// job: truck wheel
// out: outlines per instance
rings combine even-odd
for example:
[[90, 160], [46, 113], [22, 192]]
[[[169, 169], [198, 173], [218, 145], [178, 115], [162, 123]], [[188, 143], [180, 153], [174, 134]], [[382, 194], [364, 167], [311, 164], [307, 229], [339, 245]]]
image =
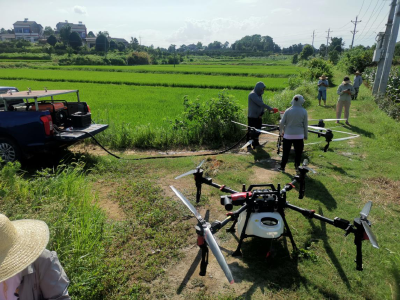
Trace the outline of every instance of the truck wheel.
[[20, 150], [18, 146], [11, 140], [6, 138], [0, 138], [0, 156], [4, 163], [5, 162], [13, 162], [20, 159]]

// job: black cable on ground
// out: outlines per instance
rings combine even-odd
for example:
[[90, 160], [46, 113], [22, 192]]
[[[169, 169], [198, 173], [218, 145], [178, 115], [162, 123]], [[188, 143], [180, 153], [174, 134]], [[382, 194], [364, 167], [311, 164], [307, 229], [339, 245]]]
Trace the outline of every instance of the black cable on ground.
[[172, 158], [178, 158], [194, 156], [219, 155], [225, 153], [234, 148], [242, 142], [242, 141], [247, 135], [247, 133], [236, 143], [232, 146], [226, 149], [219, 151], [210, 153], [196, 154], [189, 155], [169, 156], [155, 156], [151, 157], [135, 158], [123, 158], [116, 155], [111, 152], [102, 145], [101, 144], [91, 133], [83, 131], [77, 130], [73, 130], [69, 131], [61, 131], [64, 132], [80, 132], [85, 133], [91, 136], [92, 139], [105, 151], [112, 156], [118, 159], [129, 160], [140, 160], [151, 159]]

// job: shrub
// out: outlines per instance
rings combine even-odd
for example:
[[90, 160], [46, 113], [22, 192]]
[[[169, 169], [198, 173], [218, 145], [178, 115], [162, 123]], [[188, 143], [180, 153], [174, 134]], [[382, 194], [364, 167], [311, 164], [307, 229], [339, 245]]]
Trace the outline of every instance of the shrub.
[[130, 53], [127, 58], [127, 64], [130, 65], [146, 65], [150, 64], [151, 60], [151, 59], [148, 53], [146, 52], [140, 52], [136, 51]]
[[47, 39], [47, 44], [48, 42], [51, 46], [55, 46], [56, 42], [57, 44], [57, 39], [54, 35], [50, 35]]
[[72, 32], [69, 37], [69, 44], [73, 49], [77, 49], [82, 46], [82, 40], [78, 33], [76, 32]]
[[317, 79], [323, 74], [327, 76], [328, 78], [332, 79], [333, 77], [333, 65], [328, 61], [318, 58], [314, 58], [307, 62], [306, 66], [309, 67], [307, 71], [301, 73], [304, 79], [313, 81]]
[[298, 54], [294, 54], [292, 57], [292, 64], [297, 64], [298, 62]]
[[230, 121], [235, 120], [243, 121], [243, 112], [237, 101], [232, 95], [228, 95], [226, 89], [218, 94], [218, 98], [213, 98], [207, 101], [202, 101], [198, 98], [194, 100], [189, 100], [187, 96], [184, 97], [184, 111], [181, 118], [176, 119], [173, 123], [173, 130], [179, 132], [186, 131], [180, 136], [187, 138], [187, 143], [200, 145], [205, 143], [215, 146], [219, 146], [226, 142], [234, 141], [243, 133], [235, 124]]
[[372, 66], [373, 64], [372, 62], [373, 50], [369, 49], [369, 51], [362, 46], [357, 46], [352, 49], [345, 52], [341, 57], [338, 63], [338, 68], [347, 73], [348, 74], [352, 74], [358, 70], [362, 73], [368, 66]]

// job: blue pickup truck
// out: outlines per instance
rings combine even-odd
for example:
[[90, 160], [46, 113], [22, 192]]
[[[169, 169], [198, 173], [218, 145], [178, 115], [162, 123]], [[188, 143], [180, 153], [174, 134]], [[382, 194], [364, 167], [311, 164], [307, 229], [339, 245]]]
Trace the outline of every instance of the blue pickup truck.
[[[36, 153], [52, 153], [61, 148], [67, 147], [79, 141], [90, 137], [105, 130], [109, 125], [104, 124], [92, 124], [90, 109], [86, 102], [80, 102], [79, 90], [30, 90], [21, 92], [14, 87], [0, 87], [0, 157], [5, 162], [19, 160], [29, 157]], [[71, 99], [71, 93], [74, 99], [73, 101], [57, 100], [55, 98], [59, 99], [62, 94]]]

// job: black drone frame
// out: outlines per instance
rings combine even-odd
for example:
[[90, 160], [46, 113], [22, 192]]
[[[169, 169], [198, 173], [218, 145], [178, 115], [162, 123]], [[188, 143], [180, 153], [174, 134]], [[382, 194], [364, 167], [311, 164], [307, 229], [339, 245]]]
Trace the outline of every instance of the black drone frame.
[[[328, 152], [327, 151], [334, 136], [332, 130], [328, 129], [324, 132], [322, 130], [318, 130], [308, 129], [308, 132], [312, 133], [317, 134], [318, 138], [322, 136], [323, 137], [324, 137], [327, 143], [324, 148], [324, 152]], [[275, 131], [279, 131], [279, 125], [276, 125], [262, 124], [262, 127], [264, 131], [269, 131], [267, 132]], [[283, 137], [280, 135], [278, 136], [277, 145], [277, 154], [279, 155], [281, 151], [281, 146], [283, 141]], [[249, 127], [249, 134], [250, 136], [259, 135], [260, 133], [261, 132], [257, 129], [253, 127]], [[323, 120], [324, 119], [320, 119], [318, 123], [319, 124], [311, 125], [310, 126], [325, 128], [325, 124]]]
[[[207, 245], [210, 247], [218, 262], [225, 273], [230, 283], [234, 282], [229, 268], [223, 256], [212, 235], [228, 224], [233, 221], [232, 226], [225, 231], [230, 232], [235, 232], [235, 226], [241, 213], [246, 211], [246, 217], [237, 248], [231, 256], [242, 256], [241, 249], [243, 240], [247, 237], [246, 230], [250, 216], [254, 211], [276, 212], [280, 214], [284, 223], [284, 229], [283, 236], [289, 237], [294, 251], [298, 250], [286, 219], [284, 210], [287, 208], [299, 212], [304, 216], [311, 219], [314, 218], [344, 230], [346, 236], [353, 232], [357, 252], [355, 261], [357, 270], [363, 271], [362, 256], [362, 240], [369, 239], [374, 248], [379, 248], [377, 241], [370, 228], [371, 224], [367, 218], [372, 206], [371, 200], [365, 205], [360, 214], [360, 218], [355, 218], [353, 224], [348, 220], [336, 217], [334, 219], [330, 219], [318, 214], [313, 210], [306, 209], [293, 205], [286, 201], [286, 193], [294, 188], [296, 183], [300, 183], [299, 192], [299, 199], [303, 199], [305, 192], [305, 181], [306, 175], [309, 171], [316, 172], [307, 166], [306, 160], [299, 168], [299, 174], [295, 176], [291, 182], [286, 184], [282, 190], [279, 183], [276, 189], [274, 184], [250, 185], [247, 190], [244, 184], [241, 192], [236, 191], [228, 187], [212, 182], [212, 178], [203, 177], [204, 170], [200, 168], [204, 161], [204, 159], [197, 168], [175, 178], [177, 179], [190, 174], [194, 175], [195, 183], [197, 188], [196, 199], [197, 204], [200, 200], [201, 192], [201, 185], [206, 184], [219, 189], [220, 191], [230, 193], [231, 195], [221, 196], [221, 203], [228, 212], [226, 220], [220, 221], [215, 221], [211, 225], [203, 219], [197, 211], [185, 197], [177, 190], [172, 185], [171, 187], [175, 193], [197, 218], [198, 222], [196, 229], [198, 236], [198, 245], [202, 250], [202, 258], [200, 275], [205, 276], [208, 262], [208, 250]], [[233, 206], [240, 206], [240, 208], [232, 212]], [[265, 189], [253, 189], [263, 187]]]

